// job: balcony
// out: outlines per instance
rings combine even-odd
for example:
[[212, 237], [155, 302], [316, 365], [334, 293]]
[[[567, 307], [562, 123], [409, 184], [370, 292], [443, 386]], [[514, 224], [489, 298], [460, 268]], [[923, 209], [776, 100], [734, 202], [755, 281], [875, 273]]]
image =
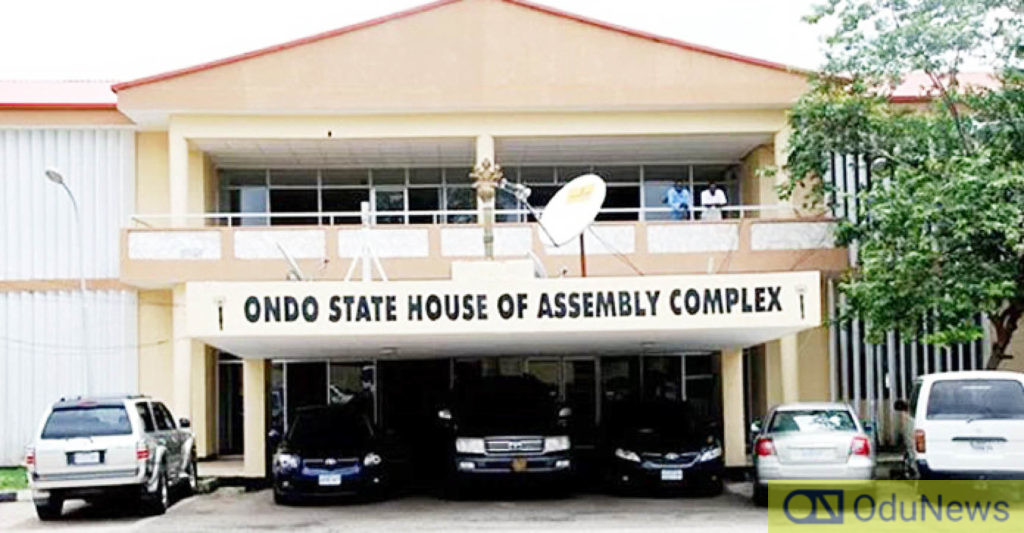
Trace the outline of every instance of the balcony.
[[[141, 287], [166, 287], [180, 282], [210, 280], [285, 280], [289, 268], [281, 249], [294, 259], [308, 278], [329, 280], [345, 279], [354, 258], [361, 256], [364, 239], [369, 242], [389, 279], [449, 279], [452, 261], [483, 258], [483, 228], [475, 223], [476, 211], [416, 212], [388, 212], [385, 216], [437, 220], [436, 224], [375, 224], [364, 230], [361, 225], [331, 225], [333, 221], [358, 219], [359, 213], [204, 214], [181, 217], [140, 215], [133, 218], [139, 226], [122, 230], [121, 281]], [[789, 206], [731, 206], [723, 209], [723, 221], [700, 220], [704, 213], [697, 207], [690, 220], [656, 220], [595, 223], [585, 237], [587, 276], [599, 276], [763, 272], [799, 270], [841, 271], [847, 264], [846, 250], [836, 247], [832, 234], [834, 221], [821, 217], [795, 218]], [[532, 254], [548, 277], [581, 275], [578, 242], [557, 248], [544, 246], [536, 223], [498, 223], [495, 227], [495, 254], [498, 259], [523, 258]], [[303, 217], [321, 221], [321, 225], [277, 225], [278, 218]], [[511, 218], [521, 213], [499, 210], [496, 216]], [[373, 213], [369, 219], [378, 221], [382, 213]], [[468, 223], [446, 223], [455, 217]], [[668, 212], [664, 207], [644, 212]], [[265, 225], [241, 225], [255, 220]]]

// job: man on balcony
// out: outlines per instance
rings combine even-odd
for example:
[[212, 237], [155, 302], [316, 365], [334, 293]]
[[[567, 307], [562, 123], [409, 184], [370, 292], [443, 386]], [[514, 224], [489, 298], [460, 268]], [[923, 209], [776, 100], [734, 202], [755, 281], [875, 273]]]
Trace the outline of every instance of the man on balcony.
[[702, 220], [717, 221], [722, 220], [721, 207], [727, 204], [727, 198], [723, 189], [719, 188], [716, 182], [711, 182], [708, 189], [704, 190], [701, 194], [701, 205], [704, 209]]
[[663, 201], [671, 207], [672, 220], [681, 220], [688, 219], [691, 202], [691, 198], [689, 189], [685, 187], [681, 180], [677, 180], [673, 187], [669, 188]]

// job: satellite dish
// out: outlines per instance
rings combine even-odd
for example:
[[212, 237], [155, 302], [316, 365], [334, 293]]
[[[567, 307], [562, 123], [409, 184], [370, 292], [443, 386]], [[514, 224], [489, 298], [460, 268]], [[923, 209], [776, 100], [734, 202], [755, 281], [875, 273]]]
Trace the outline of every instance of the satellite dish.
[[602, 178], [594, 174], [585, 174], [570, 181], [555, 194], [545, 207], [539, 222], [546, 231], [542, 233], [542, 241], [549, 246], [562, 246], [581, 235], [594, 221], [606, 197], [606, 184]]

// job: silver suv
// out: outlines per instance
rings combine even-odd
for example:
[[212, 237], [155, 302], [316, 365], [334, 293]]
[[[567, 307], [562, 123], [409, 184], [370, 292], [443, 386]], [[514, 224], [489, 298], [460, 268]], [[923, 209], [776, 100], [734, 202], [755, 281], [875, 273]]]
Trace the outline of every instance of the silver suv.
[[140, 510], [148, 514], [162, 514], [169, 505], [169, 491], [172, 485], [190, 492], [195, 490], [197, 482], [194, 440], [189, 421], [183, 418], [176, 423], [167, 407], [162, 403], [143, 396], [121, 396], [117, 397], [82, 397], [57, 401], [45, 414], [34, 442], [25, 455], [29, 481], [38, 515], [41, 520], [58, 519], [66, 499], [84, 499], [89, 502], [109, 500], [135, 500], [140, 506]]

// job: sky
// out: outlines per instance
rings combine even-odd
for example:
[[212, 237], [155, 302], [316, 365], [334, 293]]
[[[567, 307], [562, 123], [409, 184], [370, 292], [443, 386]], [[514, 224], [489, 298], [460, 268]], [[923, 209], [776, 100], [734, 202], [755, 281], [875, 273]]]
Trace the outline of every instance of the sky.
[[[427, 0], [179, 0], [160, 2], [149, 0], [5, 0], [0, 25], [0, 80], [102, 80], [123, 81], [202, 63], [326, 31], [423, 4]], [[635, 29], [811, 70], [821, 64], [820, 29], [799, 20], [820, 0], [532, 0], [556, 8]]]

